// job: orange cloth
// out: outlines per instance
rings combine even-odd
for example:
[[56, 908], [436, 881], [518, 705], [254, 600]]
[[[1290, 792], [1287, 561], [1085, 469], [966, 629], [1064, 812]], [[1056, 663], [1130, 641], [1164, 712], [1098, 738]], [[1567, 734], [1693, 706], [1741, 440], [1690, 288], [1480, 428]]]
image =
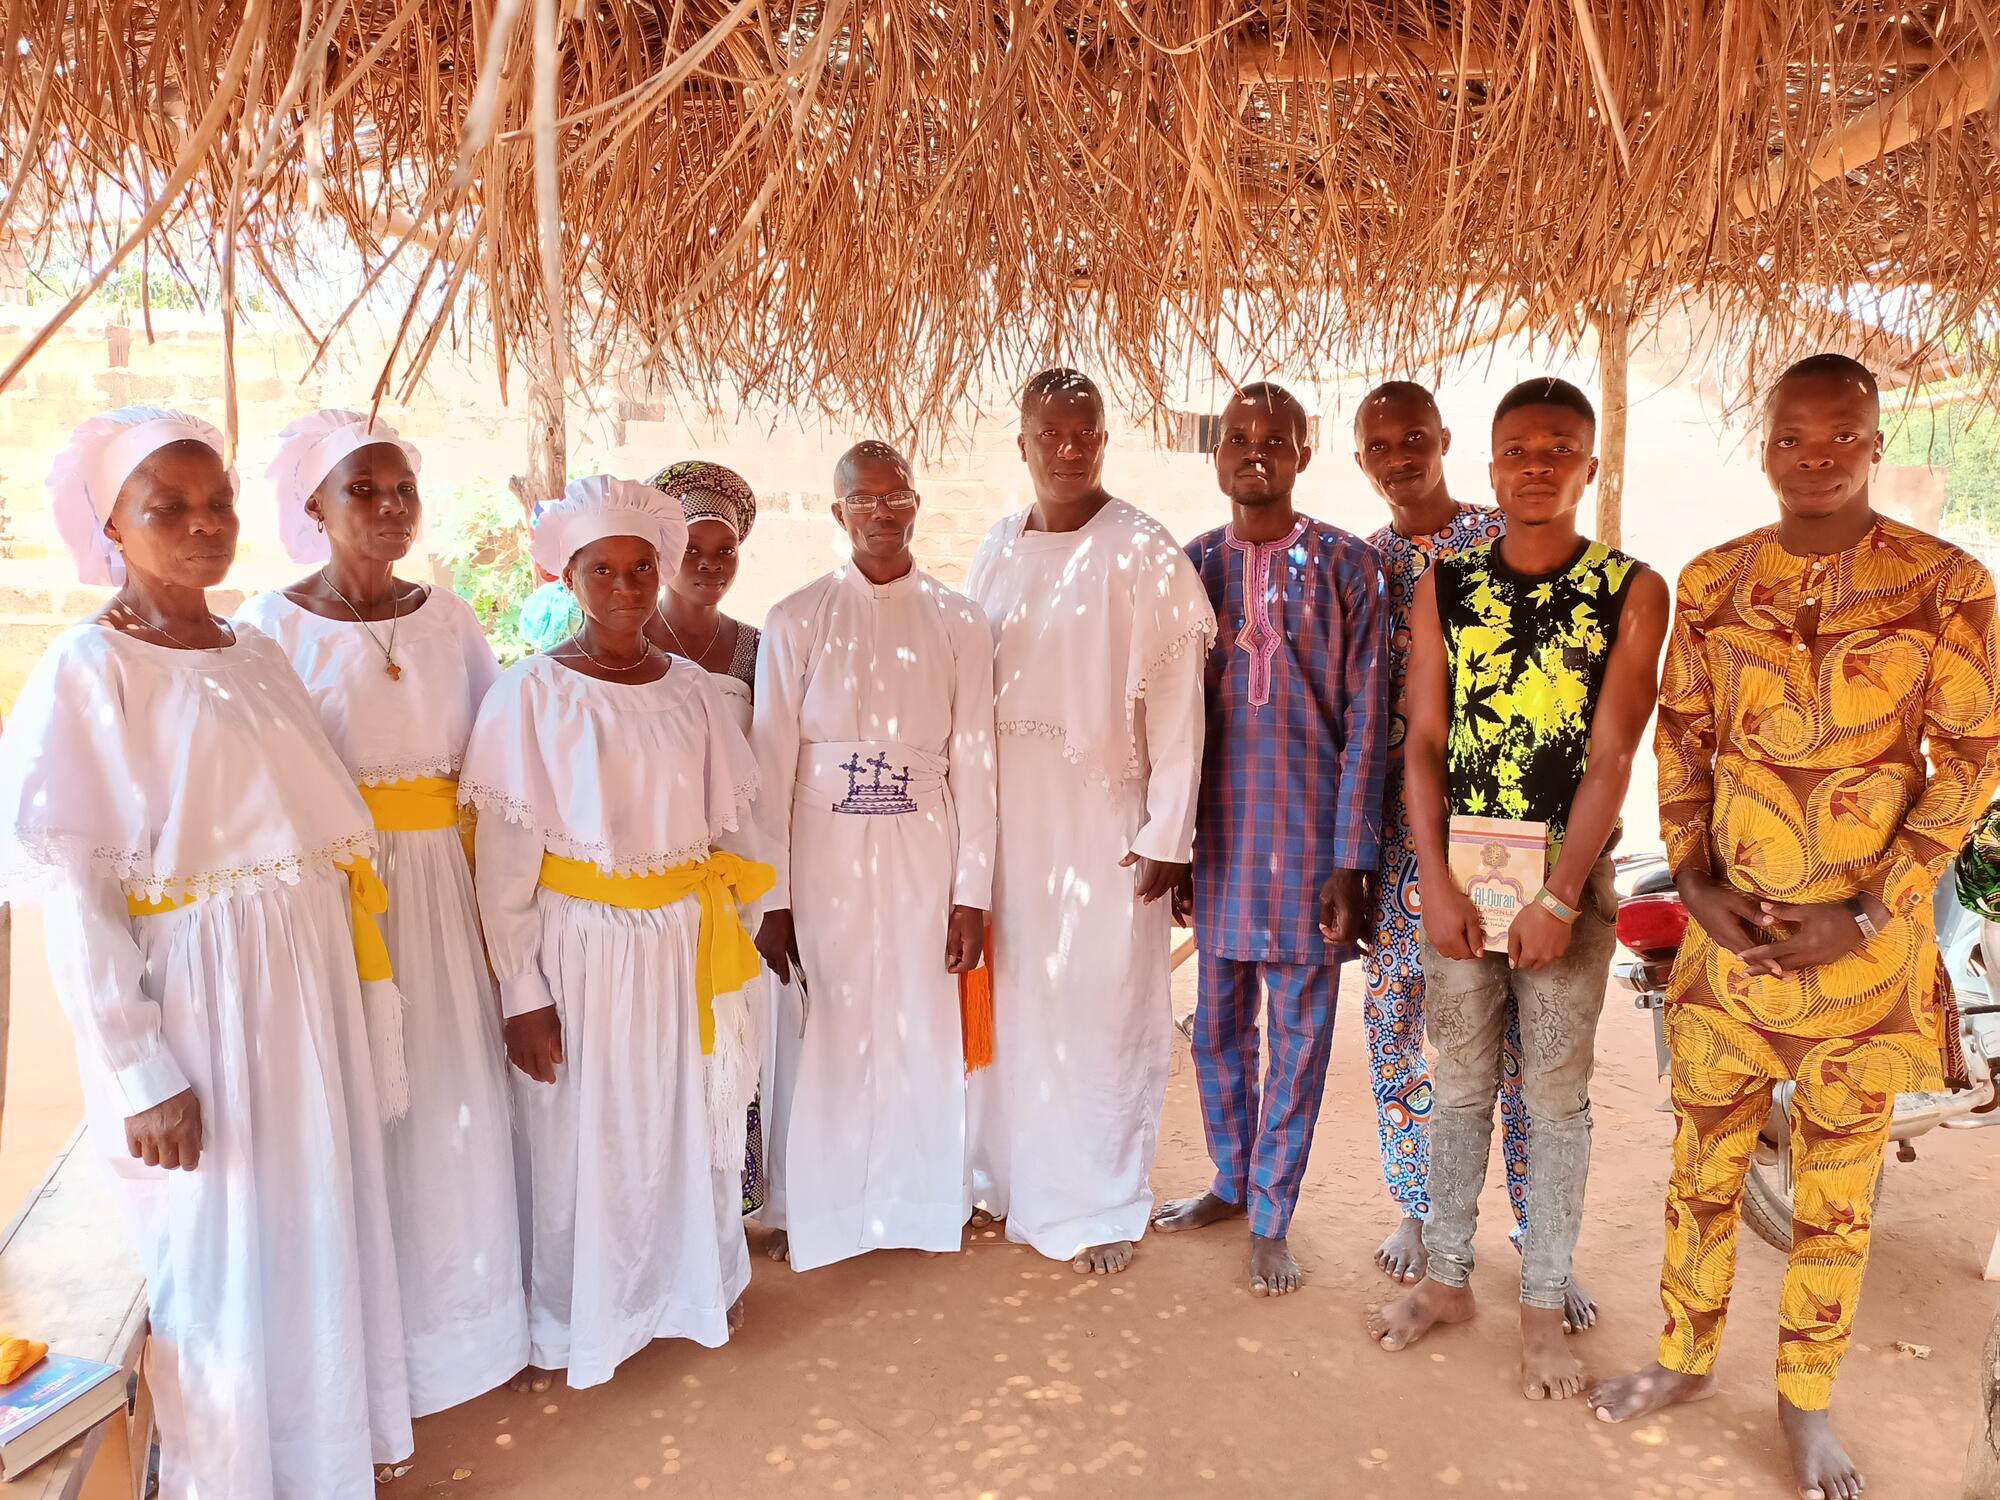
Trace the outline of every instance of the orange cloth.
[[962, 1041], [966, 1073], [988, 1067], [994, 1059], [995, 1039], [992, 980], [993, 928], [990, 921], [986, 924], [982, 961], [977, 968], [959, 977]]
[[0, 1385], [11, 1384], [37, 1366], [48, 1354], [48, 1344], [15, 1337], [0, 1338]]

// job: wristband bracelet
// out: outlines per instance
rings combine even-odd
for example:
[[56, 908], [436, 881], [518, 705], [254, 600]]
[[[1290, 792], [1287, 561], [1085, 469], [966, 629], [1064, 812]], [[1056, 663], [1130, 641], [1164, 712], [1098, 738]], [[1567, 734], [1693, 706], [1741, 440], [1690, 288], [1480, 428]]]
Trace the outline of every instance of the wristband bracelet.
[[1573, 925], [1580, 919], [1581, 911], [1565, 904], [1544, 887], [1536, 893], [1534, 901], [1566, 925]]
[[1853, 897], [1846, 904], [1846, 908], [1860, 931], [1864, 941], [1873, 940], [1878, 934], [1878, 929], [1859, 897]]

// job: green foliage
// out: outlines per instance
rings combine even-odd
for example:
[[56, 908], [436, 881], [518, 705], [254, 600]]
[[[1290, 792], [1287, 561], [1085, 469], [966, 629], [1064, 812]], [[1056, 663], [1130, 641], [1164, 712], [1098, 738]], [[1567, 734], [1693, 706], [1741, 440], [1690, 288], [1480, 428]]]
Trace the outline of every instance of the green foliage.
[[[138, 315], [146, 305], [155, 311], [213, 309], [217, 303], [214, 287], [188, 285], [167, 265], [156, 258], [142, 284], [142, 269], [136, 257], [121, 264], [95, 292], [87, 305], [92, 311]], [[60, 254], [32, 270], [26, 283], [30, 306], [64, 302], [90, 276], [90, 268], [71, 255]], [[273, 304], [266, 290], [248, 275], [239, 280], [239, 305], [249, 313], [267, 312]]]
[[1962, 528], [1991, 536], [2000, 534], [2000, 418], [1992, 409], [1967, 402], [1885, 415], [1889, 434], [1884, 462], [1895, 464], [1928, 464], [1948, 469], [1943, 524], [1947, 530]]
[[453, 589], [474, 608], [503, 666], [533, 653], [535, 647], [521, 631], [521, 606], [539, 585], [526, 545], [528, 529], [519, 504], [504, 483], [478, 478], [444, 489], [427, 485], [425, 497], [430, 545], [435, 556], [451, 568]]

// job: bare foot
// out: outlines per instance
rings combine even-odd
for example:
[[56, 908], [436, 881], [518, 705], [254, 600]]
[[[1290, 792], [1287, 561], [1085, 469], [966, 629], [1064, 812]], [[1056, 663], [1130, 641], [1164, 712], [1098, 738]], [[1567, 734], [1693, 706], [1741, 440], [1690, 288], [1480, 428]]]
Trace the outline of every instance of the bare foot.
[[1249, 1290], [1253, 1296], [1272, 1297], [1286, 1295], [1299, 1289], [1303, 1280], [1302, 1272], [1290, 1251], [1286, 1237], [1268, 1237], [1252, 1234], [1251, 1241]]
[[1700, 1401], [1714, 1394], [1713, 1375], [1692, 1375], [1667, 1369], [1656, 1363], [1649, 1367], [1594, 1384], [1589, 1396], [1589, 1404], [1600, 1420], [1615, 1423], [1646, 1416], [1675, 1405]]
[[1154, 1226], [1164, 1234], [1202, 1227], [1243, 1215], [1245, 1210], [1242, 1205], [1230, 1203], [1210, 1190], [1197, 1195], [1169, 1201], [1157, 1210], [1153, 1219]]
[[1370, 1311], [1367, 1320], [1368, 1332], [1386, 1350], [1393, 1352], [1405, 1349], [1419, 1340], [1436, 1325], [1460, 1323], [1472, 1318], [1475, 1305], [1470, 1289], [1449, 1287], [1426, 1277], [1408, 1294]]
[[787, 1230], [775, 1229], [768, 1233], [765, 1243], [765, 1253], [771, 1260], [782, 1263], [789, 1260], [789, 1240]]
[[1779, 1397], [1779, 1424], [1788, 1446], [1799, 1495], [1805, 1500], [1859, 1500], [1866, 1482], [1834, 1436], [1827, 1410], [1805, 1411]]
[[1573, 1333], [1584, 1331], [1594, 1326], [1599, 1317], [1599, 1309], [1595, 1302], [1572, 1276], [1565, 1292], [1565, 1304], [1563, 1310], [1563, 1333]]
[[738, 1298], [728, 1311], [726, 1318], [728, 1332], [732, 1334], [739, 1332], [744, 1326], [746, 1318], [746, 1294]]
[[548, 1391], [554, 1383], [555, 1372], [530, 1365], [524, 1368], [508, 1381], [508, 1388], [513, 1391], [527, 1393], [540, 1393]]
[[1110, 1244], [1087, 1247], [1078, 1253], [1073, 1262], [1073, 1271], [1086, 1274], [1115, 1274], [1127, 1269], [1132, 1259], [1134, 1247], [1131, 1241], [1119, 1241]]
[[1582, 1364], [1566, 1351], [1563, 1341], [1566, 1326], [1562, 1310], [1533, 1307], [1523, 1304], [1519, 1310], [1522, 1341], [1522, 1386], [1524, 1394], [1530, 1400], [1562, 1400], [1579, 1394], [1584, 1390], [1585, 1374]]
[[1391, 1279], [1406, 1284], [1413, 1284], [1423, 1279], [1427, 1269], [1427, 1256], [1422, 1243], [1423, 1220], [1407, 1215], [1374, 1254], [1374, 1263]]

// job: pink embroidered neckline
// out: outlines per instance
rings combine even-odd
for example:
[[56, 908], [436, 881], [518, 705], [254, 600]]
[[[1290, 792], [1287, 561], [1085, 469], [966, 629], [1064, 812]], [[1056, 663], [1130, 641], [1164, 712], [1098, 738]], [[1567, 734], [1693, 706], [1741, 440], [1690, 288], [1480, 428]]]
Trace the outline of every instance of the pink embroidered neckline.
[[1239, 539], [1232, 526], [1225, 531], [1226, 545], [1244, 554], [1243, 568], [1244, 621], [1236, 636], [1235, 646], [1250, 655], [1249, 703], [1255, 708], [1269, 704], [1272, 663], [1279, 645], [1279, 634], [1270, 617], [1269, 583], [1272, 560], [1295, 544], [1307, 527], [1306, 518], [1299, 518], [1288, 536], [1271, 542], [1252, 543]]

